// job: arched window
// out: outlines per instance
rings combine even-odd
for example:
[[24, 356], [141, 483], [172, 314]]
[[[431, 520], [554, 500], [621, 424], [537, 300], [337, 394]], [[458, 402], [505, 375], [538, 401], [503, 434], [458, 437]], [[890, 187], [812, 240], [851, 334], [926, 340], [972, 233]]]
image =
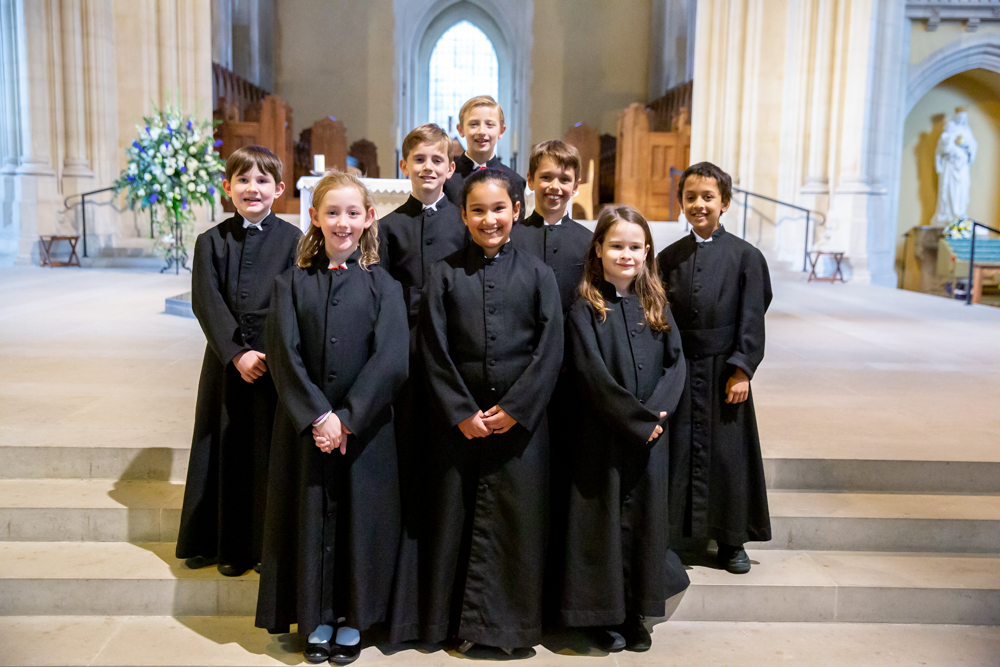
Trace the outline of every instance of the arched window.
[[466, 20], [462, 20], [445, 31], [435, 44], [430, 58], [428, 87], [429, 99], [428, 109], [430, 122], [438, 124], [453, 136], [457, 135], [458, 115], [462, 104], [471, 97], [478, 95], [489, 95], [499, 100], [499, 70], [497, 53], [492, 42], [482, 30]]

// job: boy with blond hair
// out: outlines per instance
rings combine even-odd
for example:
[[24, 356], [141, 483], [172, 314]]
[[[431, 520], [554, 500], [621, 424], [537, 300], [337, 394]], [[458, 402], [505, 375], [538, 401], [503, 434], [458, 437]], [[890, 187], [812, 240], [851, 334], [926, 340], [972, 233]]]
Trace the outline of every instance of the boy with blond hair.
[[524, 190], [527, 183], [521, 176], [502, 163], [495, 153], [496, 144], [506, 131], [503, 109], [492, 96], [482, 95], [471, 98], [465, 102], [459, 112], [458, 133], [466, 140], [467, 150], [455, 160], [455, 173], [448, 179], [444, 191], [449, 200], [457, 206], [461, 207], [464, 182], [475, 171], [488, 168], [501, 170], [508, 175], [514, 183], [516, 192], [516, 202], [520, 204], [520, 214], [515, 223], [524, 219]]
[[239, 576], [260, 563], [271, 434], [277, 396], [267, 365], [263, 335], [274, 278], [293, 265], [301, 232], [297, 227], [278, 218], [270, 208], [284, 190], [281, 160], [265, 147], [247, 145], [228, 157], [223, 187], [238, 213], [201, 234], [196, 241], [192, 271], [192, 308], [207, 339], [198, 392], [194, 430], [176, 553], [190, 568], [216, 564], [225, 576]]

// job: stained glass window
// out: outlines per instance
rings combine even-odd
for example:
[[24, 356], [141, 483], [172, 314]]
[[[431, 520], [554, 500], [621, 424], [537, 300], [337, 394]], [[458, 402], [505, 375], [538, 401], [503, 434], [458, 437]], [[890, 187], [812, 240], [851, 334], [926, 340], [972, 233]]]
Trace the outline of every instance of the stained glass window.
[[492, 43], [483, 31], [468, 21], [463, 20], [450, 27], [439, 39], [435, 45], [430, 58], [429, 69], [429, 122], [436, 123], [447, 131], [451, 120], [450, 136], [456, 136], [459, 110], [465, 101], [476, 95], [490, 95], [497, 100], [499, 84], [498, 59]]

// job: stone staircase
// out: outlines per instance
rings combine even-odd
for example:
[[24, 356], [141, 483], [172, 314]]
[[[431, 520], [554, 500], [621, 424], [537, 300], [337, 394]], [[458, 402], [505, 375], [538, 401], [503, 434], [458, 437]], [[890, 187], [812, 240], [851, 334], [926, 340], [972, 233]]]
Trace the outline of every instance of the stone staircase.
[[[770, 543], [748, 545], [755, 566], [749, 575], [735, 576], [707, 567], [693, 567], [691, 588], [675, 604], [674, 621], [820, 622], [836, 621], [981, 625], [1000, 625], [1000, 476], [997, 463], [970, 464], [767, 459], [769, 477], [783, 487], [769, 490], [774, 538]], [[0, 476], [0, 612], [4, 615], [206, 616], [254, 614], [257, 578], [253, 573], [237, 578], [224, 578], [213, 569], [187, 570], [172, 556], [179, 522], [187, 450], [84, 447], [3, 447]]]

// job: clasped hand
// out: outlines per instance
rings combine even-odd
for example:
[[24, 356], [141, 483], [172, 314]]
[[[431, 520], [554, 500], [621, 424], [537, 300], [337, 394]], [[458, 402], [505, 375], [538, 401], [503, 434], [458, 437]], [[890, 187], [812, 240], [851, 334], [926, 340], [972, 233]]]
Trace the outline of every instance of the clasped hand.
[[341, 454], [346, 454], [347, 442], [347, 437], [352, 432], [344, 425], [336, 414], [331, 412], [327, 418], [321, 423], [313, 426], [312, 432], [316, 446], [320, 448], [324, 453], [330, 453], [338, 448]]
[[[647, 442], [651, 442], [657, 438], [663, 433], [663, 428], [661, 424], [657, 424], [654, 429], [650, 437], [648, 438]], [[659, 414], [660, 419], [667, 417], [667, 412], [661, 411]]]
[[517, 422], [497, 404], [486, 411], [480, 411], [459, 423], [458, 426], [463, 435], [468, 439], [488, 436], [492, 434], [502, 434], [511, 429]]
[[243, 380], [249, 383], [253, 383], [257, 379], [267, 372], [267, 367], [265, 361], [265, 354], [254, 350], [245, 350], [236, 355], [233, 359], [234, 365]]
[[733, 404], [737, 404], [746, 401], [749, 395], [750, 381], [745, 372], [738, 368], [727, 382], [726, 387], [726, 403]]

